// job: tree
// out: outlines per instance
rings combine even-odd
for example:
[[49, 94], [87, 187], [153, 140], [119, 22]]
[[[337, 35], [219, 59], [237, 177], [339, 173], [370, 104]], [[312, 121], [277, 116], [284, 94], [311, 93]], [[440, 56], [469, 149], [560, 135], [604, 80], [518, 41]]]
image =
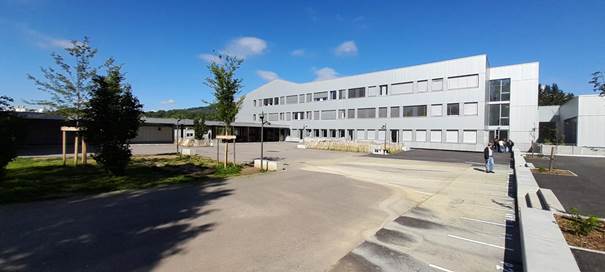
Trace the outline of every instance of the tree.
[[234, 97], [239, 93], [242, 86], [242, 79], [236, 77], [235, 73], [243, 62], [243, 60], [233, 56], [225, 55], [218, 55], [219, 61], [211, 63], [208, 68], [213, 76], [206, 79], [206, 85], [214, 90], [215, 103], [217, 119], [223, 122], [225, 126], [225, 133], [231, 130], [231, 125], [234, 121], [243, 101], [243, 96], [237, 102]]
[[574, 93], [567, 93], [563, 90], [559, 89], [558, 85], [555, 82], [551, 85], [539, 85], [539, 106], [558, 105], [563, 105], [574, 97]]
[[591, 81], [588, 82], [593, 85], [593, 91], [598, 92], [601, 96], [605, 96], [605, 73], [599, 71], [594, 73], [593, 72]]
[[13, 99], [5, 96], [0, 96], [0, 177], [4, 175], [4, 167], [17, 156], [17, 148], [20, 135], [19, 134], [22, 130], [20, 127], [20, 119], [12, 113], [13, 109], [12, 105]]
[[203, 139], [203, 135], [204, 135], [207, 133], [208, 129], [205, 123], [206, 122], [204, 113], [202, 114], [199, 119], [194, 119], [194, 129], [195, 139], [199, 140]]
[[[97, 68], [91, 67], [91, 62], [98, 51], [90, 46], [88, 37], [84, 37], [82, 41], [71, 40], [71, 46], [65, 48], [69, 56], [73, 57], [73, 63], [68, 63], [63, 56], [56, 53], [51, 54], [56, 67], [40, 68], [45, 81], [29, 74], [26, 76], [34, 82], [38, 89], [50, 93], [50, 99], [46, 100], [36, 100], [31, 103], [51, 108], [68, 119], [74, 121], [78, 125], [85, 104], [94, 85], [92, 81], [97, 72]], [[112, 65], [113, 59], [108, 59], [105, 64], [107, 66]]]
[[133, 96], [130, 85], [123, 83], [124, 79], [119, 66], [112, 66], [108, 71], [106, 76], [95, 76], [93, 79], [93, 86], [90, 100], [86, 103], [86, 107], [83, 116], [83, 134], [89, 142], [97, 147], [97, 151], [94, 156], [95, 160], [99, 163], [109, 172], [115, 175], [123, 175], [132, 155], [128, 143], [130, 139], [136, 137], [139, 128], [142, 123], [141, 117], [143, 112], [142, 107], [137, 98]]

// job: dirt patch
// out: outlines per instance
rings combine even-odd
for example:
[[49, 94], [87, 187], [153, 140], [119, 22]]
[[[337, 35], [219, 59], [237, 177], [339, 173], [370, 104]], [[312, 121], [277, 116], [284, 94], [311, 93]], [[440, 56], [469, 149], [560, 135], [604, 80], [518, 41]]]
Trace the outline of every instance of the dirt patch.
[[553, 169], [549, 171], [548, 169], [540, 168], [534, 168], [536, 169], [531, 169], [532, 173], [537, 174], [549, 175], [566, 176], [577, 176], [576, 174], [568, 170], [562, 169]]
[[558, 224], [562, 231], [567, 243], [574, 246], [592, 249], [594, 250], [605, 251], [605, 227], [603, 223], [601, 223], [601, 226], [597, 228], [586, 236], [578, 235], [574, 232], [574, 219], [572, 219], [558, 215], [555, 215]]

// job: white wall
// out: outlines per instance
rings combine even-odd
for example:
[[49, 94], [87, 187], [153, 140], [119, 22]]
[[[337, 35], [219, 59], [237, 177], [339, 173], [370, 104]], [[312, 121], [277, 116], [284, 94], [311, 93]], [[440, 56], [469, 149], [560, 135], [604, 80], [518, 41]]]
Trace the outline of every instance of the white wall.
[[605, 147], [605, 98], [597, 95], [583, 95], [578, 97], [578, 120], [577, 143], [578, 146], [593, 147]]

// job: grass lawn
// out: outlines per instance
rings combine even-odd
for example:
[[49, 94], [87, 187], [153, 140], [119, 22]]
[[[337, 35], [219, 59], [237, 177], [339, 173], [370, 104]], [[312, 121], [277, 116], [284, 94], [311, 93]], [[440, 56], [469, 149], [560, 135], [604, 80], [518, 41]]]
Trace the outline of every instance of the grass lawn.
[[73, 196], [77, 195], [99, 193], [120, 190], [142, 189], [160, 186], [193, 182], [202, 182], [209, 179], [217, 179], [240, 174], [241, 166], [216, 167], [214, 162], [206, 158], [170, 155], [172, 156], [149, 156], [133, 157], [124, 176], [112, 176], [90, 159], [88, 165], [82, 166], [62, 166], [62, 159], [44, 159], [18, 158], [7, 165], [5, 177], [0, 182], [0, 203], [24, 202], [29, 201]]

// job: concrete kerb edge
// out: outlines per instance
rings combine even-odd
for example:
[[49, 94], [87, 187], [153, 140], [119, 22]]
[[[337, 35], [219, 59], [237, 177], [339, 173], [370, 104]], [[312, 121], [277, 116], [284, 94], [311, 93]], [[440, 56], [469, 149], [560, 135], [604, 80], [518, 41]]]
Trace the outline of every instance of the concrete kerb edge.
[[539, 189], [538, 185], [520, 152], [517, 147], [513, 149], [514, 161], [513, 163], [514, 167], [519, 222], [522, 256], [524, 271], [528, 272], [539, 271], [551, 271], [555, 272], [580, 271], [576, 261], [567, 243], [554, 218], [553, 212], [528, 207], [525, 196], [529, 193], [536, 193]]

